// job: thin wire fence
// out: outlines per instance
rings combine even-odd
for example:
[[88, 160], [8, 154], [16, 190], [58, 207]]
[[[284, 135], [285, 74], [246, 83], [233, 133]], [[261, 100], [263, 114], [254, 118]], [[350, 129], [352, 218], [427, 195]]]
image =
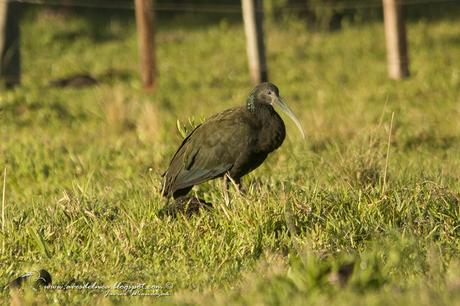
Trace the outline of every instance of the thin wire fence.
[[[0, 0], [0, 2], [17, 3], [24, 3], [28, 4], [50, 6], [69, 7], [92, 8], [109, 9], [134, 10], [134, 1], [102, 1], [86, 0], [80, 1], [76, 0], [70, 1], [48, 0]], [[156, 3], [153, 10], [158, 11], [185, 12], [208, 13], [241, 13], [241, 5], [213, 4], [204, 4]], [[343, 1], [332, 3], [312, 3], [307, 6], [291, 4], [280, 8], [281, 11], [303, 11], [311, 9], [327, 8], [332, 9], [369, 9], [382, 7], [382, 1]], [[460, 5], [460, 0], [405, 0], [400, 2], [402, 5], [407, 6], [435, 4], [456, 3]]]

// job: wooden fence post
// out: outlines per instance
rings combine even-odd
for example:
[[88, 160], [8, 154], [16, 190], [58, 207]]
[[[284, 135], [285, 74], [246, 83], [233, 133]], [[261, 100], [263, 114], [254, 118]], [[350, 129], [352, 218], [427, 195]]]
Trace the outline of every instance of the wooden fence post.
[[252, 82], [255, 84], [268, 81], [268, 77], [265, 54], [264, 40], [263, 35], [263, 9], [262, 0], [242, 0], [242, 8], [244, 25], [245, 29], [247, 49], [249, 69]]
[[383, 0], [385, 34], [386, 38], [387, 54], [387, 64], [389, 77], [396, 80], [405, 78], [409, 76], [409, 62], [407, 50], [407, 42], [405, 24], [403, 13], [402, 0]]
[[20, 72], [21, 68], [20, 57], [20, 41], [19, 34], [20, 36], [19, 24], [21, 12], [20, 3], [11, 3], [7, 1], [1, 1], [0, 4], [0, 81], [1, 85], [10, 88], [20, 84]]
[[139, 51], [141, 76], [143, 85], [145, 89], [151, 89], [155, 86], [156, 68], [154, 42], [153, 8], [153, 0], [135, 0], [135, 11]]

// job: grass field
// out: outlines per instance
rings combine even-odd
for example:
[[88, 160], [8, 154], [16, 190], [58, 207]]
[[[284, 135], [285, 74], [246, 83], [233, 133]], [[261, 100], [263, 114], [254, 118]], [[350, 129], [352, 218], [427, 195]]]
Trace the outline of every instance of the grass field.
[[[28, 286], [18, 293], [1, 290], [0, 300], [27, 305], [55, 304], [60, 305], [149, 305], [153, 302], [170, 305], [460, 305], [460, 19], [410, 21], [408, 25], [412, 77], [397, 83], [386, 78], [384, 34], [381, 23], [350, 25], [338, 32], [309, 32], [301, 21], [267, 22], [268, 59], [271, 79], [302, 121], [308, 139], [302, 141], [294, 125], [286, 119], [288, 136], [282, 147], [243, 181], [248, 193], [242, 196], [232, 191], [231, 207], [225, 207], [219, 181], [196, 187], [196, 194], [214, 203], [215, 209], [191, 217], [163, 218], [156, 216], [164, 203], [159, 193], [160, 177], [181, 140], [176, 119], [186, 128], [221, 109], [242, 104], [251, 88], [247, 71], [244, 34], [240, 22], [222, 21], [201, 24], [192, 15], [159, 22], [158, 41], [159, 81], [155, 93], [142, 92], [138, 76], [137, 48], [134, 22], [115, 18], [95, 25], [78, 16], [63, 17], [40, 14], [27, 17], [22, 26], [23, 86], [0, 94], [0, 164], [2, 188], [5, 168], [4, 216], [1, 234], [0, 275], [1, 285], [28, 271], [45, 269], [51, 273], [54, 284], [97, 284], [108, 289], [31, 290]], [[102, 80], [99, 85], [81, 89], [47, 87], [50, 80], [72, 74], [89, 72]], [[112, 286], [119, 282], [159, 287], [138, 289], [136, 293], [163, 293], [171, 296], [106, 296], [107, 291], [113, 294], [137, 294]]]

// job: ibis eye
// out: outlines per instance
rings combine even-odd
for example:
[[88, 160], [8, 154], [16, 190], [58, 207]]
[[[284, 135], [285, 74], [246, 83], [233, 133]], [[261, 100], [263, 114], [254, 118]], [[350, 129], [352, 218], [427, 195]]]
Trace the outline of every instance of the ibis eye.
[[272, 91], [269, 91], [268, 94], [271, 95], [272, 95]]

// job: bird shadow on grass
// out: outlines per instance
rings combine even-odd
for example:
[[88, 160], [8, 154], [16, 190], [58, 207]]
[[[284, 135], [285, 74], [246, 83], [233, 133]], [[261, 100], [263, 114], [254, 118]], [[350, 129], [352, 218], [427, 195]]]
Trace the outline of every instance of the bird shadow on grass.
[[460, 142], [460, 138], [455, 136], [445, 135], [436, 135], [435, 133], [427, 132], [422, 132], [416, 135], [408, 137], [402, 145], [404, 149], [411, 150], [417, 149], [421, 147], [426, 147], [432, 149], [446, 150], [459, 144]]
[[105, 83], [109, 84], [117, 81], [121, 81], [125, 82], [132, 78], [132, 75], [129, 71], [116, 69], [109, 69], [104, 72], [97, 75], [92, 75], [91, 73], [87, 72], [68, 75], [64, 77], [53, 79], [48, 82], [48, 87], [59, 88], [81, 88], [93, 86], [98, 85]]

